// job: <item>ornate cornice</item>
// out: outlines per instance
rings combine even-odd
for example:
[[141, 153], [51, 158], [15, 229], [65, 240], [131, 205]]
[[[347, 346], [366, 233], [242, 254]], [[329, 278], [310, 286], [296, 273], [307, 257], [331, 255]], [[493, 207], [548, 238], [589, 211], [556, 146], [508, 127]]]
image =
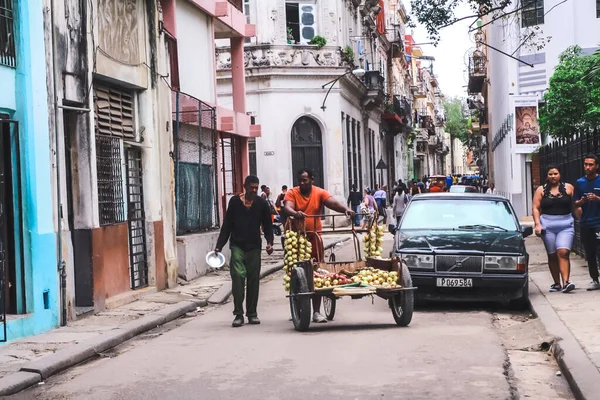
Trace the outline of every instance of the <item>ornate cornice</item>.
[[[326, 46], [319, 49], [315, 46], [305, 45], [278, 45], [262, 44], [264, 45], [248, 46], [245, 47], [245, 68], [275, 67], [280, 66], [289, 67], [337, 67], [346, 65], [342, 60], [342, 56], [339, 47]], [[217, 70], [231, 69], [231, 57], [229, 48], [220, 48], [216, 50]]]

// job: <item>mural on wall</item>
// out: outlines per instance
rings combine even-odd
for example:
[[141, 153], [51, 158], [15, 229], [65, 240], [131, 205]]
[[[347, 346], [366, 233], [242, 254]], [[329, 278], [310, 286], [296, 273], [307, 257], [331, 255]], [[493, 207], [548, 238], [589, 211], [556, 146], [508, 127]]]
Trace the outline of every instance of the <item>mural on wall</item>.
[[125, 64], [135, 65], [140, 63], [140, 50], [138, 26], [138, 0], [98, 0], [98, 20], [99, 40], [98, 44], [99, 50], [115, 60]]
[[538, 99], [534, 96], [513, 96], [512, 100], [514, 105], [516, 153], [530, 153], [536, 150], [540, 145], [540, 133], [537, 113], [538, 107]]

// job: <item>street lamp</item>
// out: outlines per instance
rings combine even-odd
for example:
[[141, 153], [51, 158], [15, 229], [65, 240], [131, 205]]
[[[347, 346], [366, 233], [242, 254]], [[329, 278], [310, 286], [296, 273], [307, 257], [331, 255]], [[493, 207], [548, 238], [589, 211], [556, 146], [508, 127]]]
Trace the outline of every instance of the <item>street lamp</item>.
[[355, 68], [354, 70], [348, 71], [342, 75], [331, 81], [321, 86], [324, 90], [326, 86], [330, 85], [323, 102], [321, 109], [325, 112], [326, 108], [325, 104], [328, 96], [331, 90], [340, 79], [349, 74], [353, 74], [355, 76], [359, 78], [362, 78], [365, 74], [365, 70], [361, 68]]

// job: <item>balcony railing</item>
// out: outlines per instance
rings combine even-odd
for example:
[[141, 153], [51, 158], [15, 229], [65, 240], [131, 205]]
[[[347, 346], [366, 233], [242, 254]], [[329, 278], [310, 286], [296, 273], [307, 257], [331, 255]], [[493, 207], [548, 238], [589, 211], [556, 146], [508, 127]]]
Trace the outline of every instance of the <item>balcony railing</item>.
[[370, 71], [366, 71], [364, 76], [363, 81], [365, 85], [369, 91], [384, 91], [384, 84], [385, 80], [379, 71], [372, 70]]
[[484, 54], [476, 50], [471, 56], [469, 60], [469, 71], [470, 75], [485, 75], [487, 71], [486, 66], [487, 68], [487, 60]]

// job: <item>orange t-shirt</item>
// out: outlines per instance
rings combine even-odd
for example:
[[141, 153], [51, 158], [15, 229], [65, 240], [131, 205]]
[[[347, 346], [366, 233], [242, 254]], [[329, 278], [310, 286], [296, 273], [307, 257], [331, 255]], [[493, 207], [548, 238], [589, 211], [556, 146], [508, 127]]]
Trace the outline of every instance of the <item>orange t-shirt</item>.
[[443, 189], [438, 186], [432, 186], [429, 191], [431, 192], [429, 193], [443, 192]]
[[[299, 187], [295, 187], [287, 192], [283, 201], [293, 201], [295, 204], [295, 210], [304, 212], [307, 215], [320, 215], [324, 207], [324, 202], [332, 195], [321, 187], [313, 186], [310, 194], [307, 198], [301, 194]], [[322, 230], [321, 218], [306, 218], [306, 230], [314, 232]]]

